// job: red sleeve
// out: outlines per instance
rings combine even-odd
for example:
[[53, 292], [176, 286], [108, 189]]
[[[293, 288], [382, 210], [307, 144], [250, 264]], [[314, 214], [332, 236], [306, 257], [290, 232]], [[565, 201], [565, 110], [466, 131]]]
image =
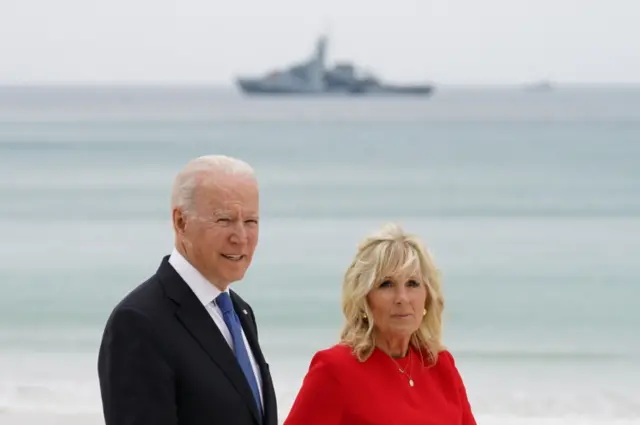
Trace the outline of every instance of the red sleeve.
[[462, 420], [461, 425], [476, 425], [476, 423], [468, 398], [465, 386], [461, 376], [455, 364], [455, 360], [449, 351], [443, 351], [438, 355], [448, 358], [451, 369], [457, 384], [461, 404], [462, 412]]
[[320, 351], [312, 358], [309, 369], [304, 379], [300, 390], [283, 425], [336, 425], [340, 423], [343, 409], [341, 389], [332, 368], [330, 355], [326, 352]]

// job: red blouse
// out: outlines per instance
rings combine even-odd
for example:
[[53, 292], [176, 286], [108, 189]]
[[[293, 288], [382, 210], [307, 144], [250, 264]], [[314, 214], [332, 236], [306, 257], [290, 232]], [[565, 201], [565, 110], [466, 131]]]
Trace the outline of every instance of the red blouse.
[[[309, 369], [284, 425], [476, 425], [467, 397], [465, 388], [452, 356], [447, 350], [439, 353], [437, 364], [431, 367], [421, 360], [420, 355], [412, 349], [404, 359], [393, 359], [377, 348], [365, 362], [359, 362], [351, 352], [351, 348], [344, 345], [336, 345], [328, 349], [317, 352], [312, 359]], [[405, 369], [415, 385], [410, 385], [408, 376], [399, 371], [399, 367]]]

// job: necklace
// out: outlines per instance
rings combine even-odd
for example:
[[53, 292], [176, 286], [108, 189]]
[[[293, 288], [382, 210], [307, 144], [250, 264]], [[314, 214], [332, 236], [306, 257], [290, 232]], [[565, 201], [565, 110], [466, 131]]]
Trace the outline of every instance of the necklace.
[[410, 373], [411, 372], [407, 372], [407, 370], [410, 370], [412, 359], [411, 353], [409, 351], [409, 361], [407, 365], [403, 370], [398, 363], [394, 358], [390, 356], [391, 359], [395, 364], [398, 369], [398, 371], [407, 377], [409, 381], [409, 385], [412, 387], [414, 386], [414, 382]]

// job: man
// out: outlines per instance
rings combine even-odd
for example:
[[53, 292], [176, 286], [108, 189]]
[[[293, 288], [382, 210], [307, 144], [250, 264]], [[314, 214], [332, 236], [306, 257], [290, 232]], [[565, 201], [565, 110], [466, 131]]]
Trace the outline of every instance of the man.
[[251, 262], [258, 241], [259, 215], [258, 186], [251, 167], [240, 160], [222, 156], [204, 156], [191, 161], [176, 177], [172, 193], [172, 212], [175, 246], [171, 255], [163, 259], [156, 273], [126, 296], [114, 309], [107, 322], [99, 352], [98, 369], [106, 425], [277, 425], [277, 409], [274, 389], [268, 366], [259, 346], [256, 320], [251, 307], [229, 288], [231, 283], [242, 279]]

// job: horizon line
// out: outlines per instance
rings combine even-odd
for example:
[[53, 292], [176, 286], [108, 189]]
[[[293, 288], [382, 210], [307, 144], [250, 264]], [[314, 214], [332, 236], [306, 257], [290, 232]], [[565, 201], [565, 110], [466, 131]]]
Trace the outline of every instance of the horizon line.
[[[43, 82], [34, 81], [30, 82], [0, 82], [0, 88], [120, 88], [205, 88], [236, 89], [235, 84], [216, 82], [204, 82], [174, 81], [156, 82], [134, 81], [125, 82], [103, 81], [73, 81]], [[501, 83], [433, 83], [435, 86], [445, 88], [500, 88], [523, 87], [530, 87], [540, 83], [549, 83], [551, 87], [557, 88], [564, 87], [640, 87], [640, 81], [634, 82], [578, 82], [547, 80], [539, 80], [537, 81], [509, 82]]]

